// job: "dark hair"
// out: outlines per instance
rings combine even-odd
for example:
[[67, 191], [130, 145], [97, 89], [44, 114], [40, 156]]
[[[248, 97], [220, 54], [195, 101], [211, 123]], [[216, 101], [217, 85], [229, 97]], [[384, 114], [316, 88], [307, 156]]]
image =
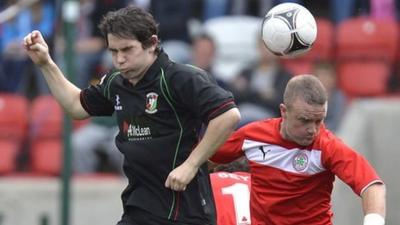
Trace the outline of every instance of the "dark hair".
[[249, 167], [248, 160], [243, 156], [236, 160], [227, 164], [220, 164], [214, 168], [213, 172], [223, 171], [226, 172], [249, 172]]
[[[140, 8], [132, 5], [123, 8], [116, 11], [108, 12], [103, 18], [98, 26], [108, 45], [108, 40], [107, 35], [110, 34], [123, 38], [128, 38], [135, 39], [142, 43], [144, 50], [152, 45], [151, 35], [158, 35], [158, 25], [151, 14]], [[160, 43], [157, 43], [156, 52], [157, 54], [160, 50]]]
[[327, 93], [323, 85], [318, 78], [312, 75], [298, 75], [289, 80], [284, 93], [284, 104], [289, 108], [297, 98], [302, 98], [307, 104], [312, 105], [324, 105], [327, 101]]

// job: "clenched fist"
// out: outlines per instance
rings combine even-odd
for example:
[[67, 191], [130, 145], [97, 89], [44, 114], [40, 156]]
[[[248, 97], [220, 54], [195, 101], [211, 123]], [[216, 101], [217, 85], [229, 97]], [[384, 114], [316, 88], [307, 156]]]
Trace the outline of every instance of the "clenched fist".
[[29, 56], [34, 63], [39, 66], [43, 66], [47, 64], [51, 61], [51, 59], [48, 46], [44, 39], [42, 35], [39, 31], [35, 30], [30, 33], [24, 37], [24, 41], [23, 44]]

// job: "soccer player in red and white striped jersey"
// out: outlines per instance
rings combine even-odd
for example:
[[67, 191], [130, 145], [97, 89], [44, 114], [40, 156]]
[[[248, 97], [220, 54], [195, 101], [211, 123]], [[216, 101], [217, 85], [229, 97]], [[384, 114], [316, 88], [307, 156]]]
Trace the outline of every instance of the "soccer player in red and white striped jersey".
[[327, 110], [327, 94], [321, 82], [312, 75], [300, 75], [292, 78], [287, 85], [284, 95], [284, 101], [280, 106], [281, 118], [277, 118], [254, 122], [243, 127], [234, 133], [210, 160], [217, 163], [227, 163], [244, 155], [249, 161], [251, 180], [250, 209], [252, 225], [296, 225], [300, 224], [315, 225], [332, 225], [331, 196], [335, 175], [350, 186], [355, 193], [361, 197], [364, 214], [364, 225], [383, 225], [385, 214], [385, 187], [383, 182], [365, 158], [340, 140], [323, 125]]

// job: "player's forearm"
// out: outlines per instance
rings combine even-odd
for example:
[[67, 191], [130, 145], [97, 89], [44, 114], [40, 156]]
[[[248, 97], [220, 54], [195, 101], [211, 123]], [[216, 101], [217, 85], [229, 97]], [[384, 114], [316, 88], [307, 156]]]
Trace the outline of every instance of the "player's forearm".
[[233, 132], [240, 120], [240, 114], [237, 108], [233, 108], [224, 113], [210, 121], [208, 125], [205, 133], [203, 138], [194, 150], [186, 161], [192, 165], [198, 168], [214, 154], [216, 150], [220, 145], [224, 143], [231, 133]]
[[56, 64], [52, 60], [46, 64], [39, 67], [41, 70], [48, 85], [51, 92], [55, 98], [64, 109], [72, 118], [77, 119], [83, 119], [89, 116], [83, 108], [80, 103], [80, 89], [66, 79], [62, 72]]
[[362, 205], [364, 213], [364, 215], [368, 215], [377, 214], [381, 216], [384, 220], [386, 211], [385, 204], [386, 206], [385, 199], [385, 193], [386, 193], [384, 184], [377, 183], [372, 185], [365, 190], [362, 194], [361, 199], [362, 197]]

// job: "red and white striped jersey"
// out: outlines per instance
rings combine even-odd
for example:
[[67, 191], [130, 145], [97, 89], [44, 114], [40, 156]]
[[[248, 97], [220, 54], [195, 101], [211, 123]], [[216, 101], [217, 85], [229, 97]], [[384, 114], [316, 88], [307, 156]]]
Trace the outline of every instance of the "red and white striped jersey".
[[210, 160], [219, 163], [227, 163], [245, 155], [249, 161], [251, 176], [251, 185], [250, 208], [253, 225], [297, 225], [301, 224], [316, 225], [332, 225], [331, 196], [335, 175], [351, 187], [355, 193], [359, 195], [370, 185], [377, 182], [382, 182], [372, 167], [365, 158], [346, 145], [323, 126], [312, 145], [305, 147], [283, 139], [279, 133], [281, 121], [280, 117], [251, 123], [235, 132]]
[[217, 214], [217, 225], [251, 225], [250, 208], [250, 174], [245, 172], [236, 172], [232, 173], [224, 172], [216, 172], [210, 174], [211, 184], [214, 197]]

